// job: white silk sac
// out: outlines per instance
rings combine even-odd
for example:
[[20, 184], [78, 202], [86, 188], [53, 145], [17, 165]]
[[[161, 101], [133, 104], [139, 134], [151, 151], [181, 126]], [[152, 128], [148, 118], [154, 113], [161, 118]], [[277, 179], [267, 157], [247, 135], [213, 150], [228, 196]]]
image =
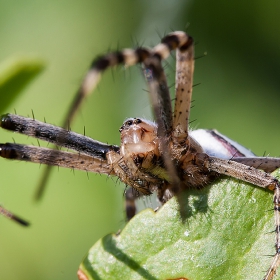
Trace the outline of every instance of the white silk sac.
[[234, 141], [214, 130], [199, 129], [197, 130], [190, 131], [190, 136], [198, 142], [202, 147], [204, 152], [210, 156], [213, 156], [222, 159], [230, 159], [236, 157], [255, 157], [255, 154], [250, 151], [250, 150], [246, 148]]

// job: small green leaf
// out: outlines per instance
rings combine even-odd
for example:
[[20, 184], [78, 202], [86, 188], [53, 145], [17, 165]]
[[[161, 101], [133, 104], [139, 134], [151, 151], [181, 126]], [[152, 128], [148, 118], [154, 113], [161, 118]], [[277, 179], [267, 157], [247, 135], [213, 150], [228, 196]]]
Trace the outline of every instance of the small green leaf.
[[44, 67], [44, 64], [41, 59], [32, 57], [22, 56], [16, 56], [8, 59], [0, 64], [0, 96], [1, 100], [0, 105], [0, 112], [3, 112], [8, 105], [14, 100], [24, 87], [42, 71]]
[[93, 246], [80, 266], [79, 273], [81, 279], [173, 279], [183, 277], [190, 280], [197, 279], [201, 280], [248, 279], [262, 279], [271, 262], [274, 251], [274, 240], [273, 197], [272, 193], [245, 183], [232, 179], [223, 179], [212, 185], [201, 190], [187, 191], [178, 198], [184, 203], [178, 204], [178, 199], [173, 198], [156, 213], [149, 209], [144, 210], [133, 218], [126, 226], [120, 235], [108, 235], [101, 239]]

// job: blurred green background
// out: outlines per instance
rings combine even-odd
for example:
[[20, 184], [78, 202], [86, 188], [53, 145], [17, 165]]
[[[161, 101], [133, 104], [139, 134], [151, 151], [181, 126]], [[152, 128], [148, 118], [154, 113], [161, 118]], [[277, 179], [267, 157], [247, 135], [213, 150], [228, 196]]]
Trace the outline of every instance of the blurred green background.
[[[207, 52], [207, 56], [197, 60], [194, 83], [202, 83], [194, 89], [194, 106], [191, 115], [192, 127], [215, 128], [261, 155], [266, 152], [274, 156], [280, 156], [279, 141], [280, 137], [279, 116], [280, 92], [280, 2], [271, 0], [265, 1], [171, 1], [167, 0], [101, 1], [85, 0], [37, 1], [33, 0], [19, 1], [0, 1], [0, 62], [19, 54], [25, 54], [40, 57], [46, 62], [46, 68], [4, 112], [13, 112], [15, 108], [18, 114], [26, 116], [33, 110], [37, 119], [59, 125], [83, 76], [94, 57], [111, 49], [143, 45], [152, 46], [159, 42], [161, 36], [173, 30], [187, 30], [195, 38], [197, 58]], [[83, 257], [91, 246], [100, 238], [123, 227], [124, 223], [123, 200], [123, 185], [114, 179], [92, 174], [88, 177], [84, 172], [54, 169], [44, 197], [40, 203], [34, 201], [35, 190], [42, 170], [38, 165], [1, 159], [0, 202], [7, 208], [29, 220], [33, 224], [28, 228], [23, 228], [4, 218], [0, 218], [0, 279], [77, 279], [76, 271]], [[104, 76], [97, 90], [86, 102], [72, 126], [72, 130], [82, 133], [85, 125], [87, 135], [104, 142], [119, 144], [118, 129], [126, 117], [151, 117], [149, 102], [138, 66], [125, 72], [121, 67], [116, 71], [108, 71]], [[11, 142], [13, 137], [20, 143], [36, 143], [36, 140], [0, 130], [0, 142]], [[174, 66], [172, 59], [167, 68], [170, 84], [174, 83]]]

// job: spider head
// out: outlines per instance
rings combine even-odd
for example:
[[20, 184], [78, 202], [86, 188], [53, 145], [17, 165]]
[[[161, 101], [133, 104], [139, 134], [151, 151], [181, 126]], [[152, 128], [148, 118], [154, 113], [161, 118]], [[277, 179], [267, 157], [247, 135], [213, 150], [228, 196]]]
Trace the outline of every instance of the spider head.
[[156, 124], [150, 121], [138, 118], [128, 118], [123, 124], [120, 128], [119, 130], [121, 134], [121, 138], [122, 144], [132, 143], [136, 144], [140, 142], [149, 142], [147, 143], [154, 141], [157, 136], [157, 128]]
[[150, 151], [154, 149], [157, 144], [157, 128], [156, 124], [150, 121], [138, 118], [128, 118], [123, 124], [119, 130], [121, 134], [122, 153], [126, 150], [126, 152], [137, 154]]

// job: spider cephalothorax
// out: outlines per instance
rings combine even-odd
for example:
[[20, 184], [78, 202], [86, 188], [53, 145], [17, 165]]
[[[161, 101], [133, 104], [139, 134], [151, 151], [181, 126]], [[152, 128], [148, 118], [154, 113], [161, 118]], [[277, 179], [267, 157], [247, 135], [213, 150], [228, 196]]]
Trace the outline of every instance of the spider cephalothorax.
[[[192, 91], [194, 64], [194, 48], [193, 39], [184, 32], [177, 31], [165, 36], [160, 44], [151, 49], [141, 48], [134, 50], [127, 49], [113, 53], [109, 53], [94, 60], [77, 94], [63, 127], [67, 127], [85, 96], [89, 94], [97, 85], [101, 73], [110, 67], [122, 64], [127, 67], [139, 63], [143, 65], [143, 71], [149, 87], [149, 93], [155, 117], [155, 123], [139, 118], [134, 118], [126, 120], [120, 129], [121, 137], [121, 145], [117, 146], [99, 142], [83, 135], [32, 119], [10, 114], [2, 116], [0, 124], [2, 128], [28, 135], [74, 151], [74, 152], [8, 143], [0, 145], [0, 157], [34, 162], [42, 164], [52, 165], [117, 176], [127, 185], [137, 190], [139, 195], [147, 195], [156, 192], [160, 202], [164, 203], [171, 197], [184, 189], [193, 188], [201, 188], [208, 184], [221, 175], [225, 175], [245, 181], [274, 192], [275, 231], [276, 235], [275, 247], [276, 251], [271, 265], [263, 280], [273, 279], [280, 262], [280, 182], [267, 172], [271, 172], [280, 166], [280, 158], [258, 157], [240, 145], [213, 130], [199, 130], [189, 131], [189, 119]], [[173, 110], [165, 74], [161, 62], [176, 48], [176, 72], [175, 103]], [[135, 213], [134, 197], [129, 189], [126, 195], [127, 209], [127, 217], [131, 218]]]

